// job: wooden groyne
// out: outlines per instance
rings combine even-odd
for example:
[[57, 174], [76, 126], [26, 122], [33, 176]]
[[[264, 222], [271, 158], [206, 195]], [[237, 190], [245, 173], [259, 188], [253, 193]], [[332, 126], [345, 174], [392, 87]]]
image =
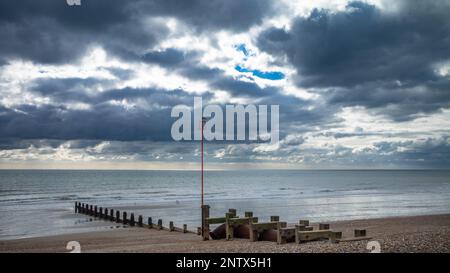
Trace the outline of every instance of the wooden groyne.
[[259, 218], [253, 216], [253, 212], [248, 211], [244, 213], [244, 217], [239, 217], [235, 209], [231, 209], [226, 213], [224, 217], [210, 217], [210, 208], [207, 204], [202, 207], [202, 227], [197, 230], [202, 236], [203, 240], [210, 240], [211, 234], [210, 225], [215, 224], [225, 225], [225, 240], [233, 240], [236, 231], [242, 233], [242, 226], [248, 228], [248, 237], [250, 241], [260, 241], [264, 240], [275, 241], [279, 244], [284, 244], [289, 242], [302, 243], [319, 240], [328, 240], [334, 243], [345, 241], [367, 240], [371, 239], [367, 234], [365, 229], [354, 229], [354, 237], [346, 238], [342, 238], [342, 232], [332, 230], [329, 223], [319, 223], [318, 229], [314, 229], [314, 227], [309, 224], [309, 220], [299, 220], [297, 224], [288, 227], [286, 222], [281, 222], [279, 216], [270, 216], [270, 220], [266, 222], [259, 222]]
[[[300, 219], [297, 224], [288, 227], [287, 222], [280, 221], [280, 216], [270, 216], [270, 220], [266, 222], [260, 222], [258, 217], [254, 217], [252, 211], [245, 211], [243, 217], [238, 217], [236, 209], [230, 209], [225, 213], [224, 217], [210, 217], [210, 208], [208, 204], [201, 207], [202, 219], [202, 227], [198, 227], [196, 232], [188, 230], [187, 225], [184, 223], [182, 228], [175, 226], [173, 221], [169, 221], [167, 226], [163, 226], [163, 219], [157, 219], [155, 224], [152, 217], [148, 217], [145, 224], [143, 215], [137, 215], [137, 221], [133, 212], [122, 211], [79, 202], [75, 202], [75, 213], [79, 213], [95, 217], [100, 219], [134, 227], [164, 230], [172, 232], [193, 233], [200, 235], [205, 240], [223, 238], [227, 240], [233, 240], [236, 234], [238, 238], [247, 238], [251, 241], [275, 241], [279, 244], [283, 244], [291, 242], [302, 243], [319, 240], [328, 240], [333, 243], [337, 243], [347, 241], [368, 240], [372, 237], [368, 237], [365, 229], [354, 229], [354, 237], [343, 238], [341, 231], [332, 230], [329, 223], [319, 223], [317, 229], [310, 225], [309, 220]], [[220, 225], [225, 228], [218, 228], [211, 232], [210, 225]], [[239, 237], [244, 233], [246, 237]], [[214, 234], [224, 232], [221, 234]]]
[[192, 233], [197, 234], [197, 232], [192, 231], [188, 230], [187, 225], [183, 223], [183, 227], [176, 227], [173, 221], [169, 221], [169, 226], [167, 227], [163, 226], [163, 220], [158, 218], [156, 226], [153, 222], [152, 217], [147, 217], [147, 221], [145, 224], [143, 215], [138, 215], [136, 221], [134, 212], [121, 211], [109, 208], [105, 208], [90, 204], [83, 203], [79, 202], [75, 202], [75, 206], [74, 207], [75, 213], [86, 214], [84, 215], [92, 216], [99, 219], [113, 222], [134, 227], [149, 228], [151, 229], [154, 228], [158, 230], [165, 230], [173, 232]]

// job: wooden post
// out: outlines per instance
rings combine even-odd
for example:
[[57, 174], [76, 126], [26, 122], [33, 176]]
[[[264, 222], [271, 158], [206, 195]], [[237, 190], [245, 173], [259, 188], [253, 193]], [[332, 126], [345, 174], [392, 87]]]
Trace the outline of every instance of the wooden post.
[[209, 234], [210, 230], [209, 229], [209, 224], [207, 220], [210, 216], [210, 206], [208, 205], [203, 205], [202, 208], [202, 233], [201, 233], [203, 240], [209, 240]]
[[330, 229], [330, 225], [327, 223], [320, 223], [319, 226], [319, 230], [328, 230]]
[[97, 217], [98, 217], [98, 207], [96, 206], [94, 206], [94, 216]]
[[253, 242], [258, 241], [258, 232], [253, 226], [253, 221], [250, 221], [249, 224], [249, 240]]
[[109, 212], [107, 208], [105, 208], [104, 213], [104, 219], [108, 219], [109, 217]]
[[311, 226], [299, 225], [295, 225], [295, 241], [298, 245], [300, 242], [299, 232], [309, 231], [313, 231], [313, 227]]
[[109, 217], [110, 221], [114, 221], [114, 209], [111, 209], [110, 212], [110, 219]]
[[330, 241], [333, 243], [338, 243], [339, 241], [340, 238], [341, 240], [342, 236], [342, 232], [332, 232], [330, 236]]
[[282, 238], [281, 229], [282, 228], [281, 225], [283, 223], [279, 222], [277, 224], [277, 244], [282, 244], [286, 243], [285, 238]]
[[78, 213], [78, 202], [75, 202], [75, 206], [74, 209], [75, 213]]
[[311, 226], [299, 225], [295, 225], [298, 226], [298, 230], [301, 231], [313, 231], [313, 227]]
[[153, 228], [152, 218], [150, 217], [148, 217], [148, 226], [149, 228]]
[[293, 237], [295, 230], [295, 228], [286, 228], [287, 224], [286, 222], [278, 222], [277, 225], [277, 243], [280, 244], [286, 244], [288, 240], [287, 241], [288, 237], [291, 238]]
[[103, 218], [103, 208], [101, 207], [99, 207], [99, 218]]
[[237, 210], [232, 208], [229, 209], [230, 217], [231, 218], [233, 218], [237, 216]]
[[130, 218], [130, 224], [131, 226], [135, 226], [135, 222], [134, 213], [131, 213]]
[[142, 215], [139, 215], [138, 220], [138, 226], [141, 227], [143, 226], [143, 219]]
[[183, 224], [183, 233], [187, 233], [187, 224]]
[[270, 216], [270, 221], [273, 222], [278, 222], [279, 220], [279, 216]]
[[169, 231], [172, 231], [170, 232], [174, 231], [174, 225], [173, 221], [170, 221], [169, 224]]
[[365, 237], [366, 235], [366, 230], [364, 229], [355, 229], [354, 232], [354, 237]]
[[120, 223], [120, 211], [118, 210], [116, 211], [116, 215], [115, 219], [116, 223]]
[[162, 219], [158, 219], [157, 229], [159, 230], [163, 229], [163, 226]]
[[233, 215], [229, 212], [225, 214], [226, 236], [226, 240], [232, 240], [234, 236], [234, 228], [231, 224], [230, 221], [230, 217], [231, 219]]
[[249, 217], [247, 218], [253, 217], [253, 212], [248, 211], [244, 213], [244, 214], [246, 218]]
[[93, 205], [90, 205], [89, 208], [89, 215], [94, 215]]
[[122, 220], [123, 224], [127, 224], [128, 223], [127, 216], [127, 212], [123, 212], [123, 215]]
[[309, 226], [309, 220], [299, 220], [299, 225], [308, 226]]

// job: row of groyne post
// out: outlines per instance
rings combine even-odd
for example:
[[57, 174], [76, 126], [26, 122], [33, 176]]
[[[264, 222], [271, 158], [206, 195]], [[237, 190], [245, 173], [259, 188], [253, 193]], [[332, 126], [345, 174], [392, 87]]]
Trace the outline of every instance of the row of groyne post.
[[[274, 241], [280, 244], [285, 244], [291, 242], [302, 243], [319, 240], [328, 240], [334, 243], [349, 241], [355, 241], [372, 239], [367, 234], [365, 229], [354, 229], [354, 235], [343, 239], [342, 232], [331, 229], [329, 223], [318, 223], [315, 228], [310, 224], [309, 220], [300, 219], [297, 224], [288, 226], [286, 222], [280, 220], [280, 216], [270, 216], [269, 221], [260, 221], [259, 217], [254, 217], [253, 212], [249, 211], [244, 212], [243, 216], [238, 216], [236, 209], [229, 209], [223, 217], [210, 217], [210, 205], [202, 205], [202, 227], [198, 227], [196, 232], [188, 230], [186, 224], [181, 228], [175, 226], [173, 221], [169, 221], [168, 227], [163, 226], [163, 219], [158, 219], [154, 224], [152, 217], [147, 217], [145, 223], [143, 215], [137, 215], [137, 219], [134, 213], [127, 212], [85, 203], [75, 202], [75, 213], [83, 214], [100, 219], [134, 227], [138, 227], [161, 230], [173, 231], [185, 233], [195, 233], [201, 236], [203, 240], [218, 239], [233, 240], [233, 238], [247, 238], [251, 241]], [[211, 225], [221, 225], [214, 230], [211, 230]]]
[[94, 217], [100, 219], [134, 227], [138, 227], [178, 232], [189, 233], [198, 233], [193, 231], [188, 230], [187, 225], [184, 223], [182, 228], [175, 226], [173, 221], [169, 221], [169, 226], [163, 226], [163, 219], [157, 219], [157, 223], [153, 222], [154, 218], [148, 216], [145, 222], [143, 215], [137, 215], [137, 219], [134, 213], [125, 211], [116, 210], [112, 208], [108, 208], [90, 204], [78, 202], [75, 202], [75, 208], [74, 206], [75, 213], [78, 213]]

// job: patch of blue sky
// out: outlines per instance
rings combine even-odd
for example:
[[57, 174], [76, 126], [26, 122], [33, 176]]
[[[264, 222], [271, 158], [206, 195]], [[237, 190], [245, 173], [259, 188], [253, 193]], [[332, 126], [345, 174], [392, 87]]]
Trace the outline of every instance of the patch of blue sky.
[[274, 71], [266, 72], [258, 70], [252, 70], [239, 66], [241, 65], [236, 65], [235, 68], [236, 71], [245, 73], [249, 72], [253, 74], [251, 75], [261, 78], [271, 80], [280, 80], [284, 79], [285, 75], [281, 72]]
[[239, 44], [235, 46], [236, 50], [241, 52], [246, 56], [248, 57], [249, 55], [249, 51], [247, 49], [245, 44], [243, 43], [241, 44]]

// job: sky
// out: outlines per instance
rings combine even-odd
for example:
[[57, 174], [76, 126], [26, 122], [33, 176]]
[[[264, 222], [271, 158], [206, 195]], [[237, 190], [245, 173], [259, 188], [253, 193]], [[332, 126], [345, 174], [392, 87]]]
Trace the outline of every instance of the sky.
[[260, 142], [217, 141], [205, 143], [205, 162], [208, 169], [263, 168], [298, 169], [411, 169], [450, 168], [450, 0], [396, 0], [347, 1], [343, 0], [295, 1], [245, 0], [241, 1], [157, 0], [81, 0], [81, 6], [68, 6], [64, 0], [30, 0], [12, 1], [0, 0], [0, 168], [123, 169], [199, 169], [200, 146], [198, 141], [174, 141], [169, 133], [175, 120], [169, 113], [175, 105], [193, 106], [193, 97], [201, 95], [204, 105], [248, 104], [280, 106], [280, 141], [276, 145]]

